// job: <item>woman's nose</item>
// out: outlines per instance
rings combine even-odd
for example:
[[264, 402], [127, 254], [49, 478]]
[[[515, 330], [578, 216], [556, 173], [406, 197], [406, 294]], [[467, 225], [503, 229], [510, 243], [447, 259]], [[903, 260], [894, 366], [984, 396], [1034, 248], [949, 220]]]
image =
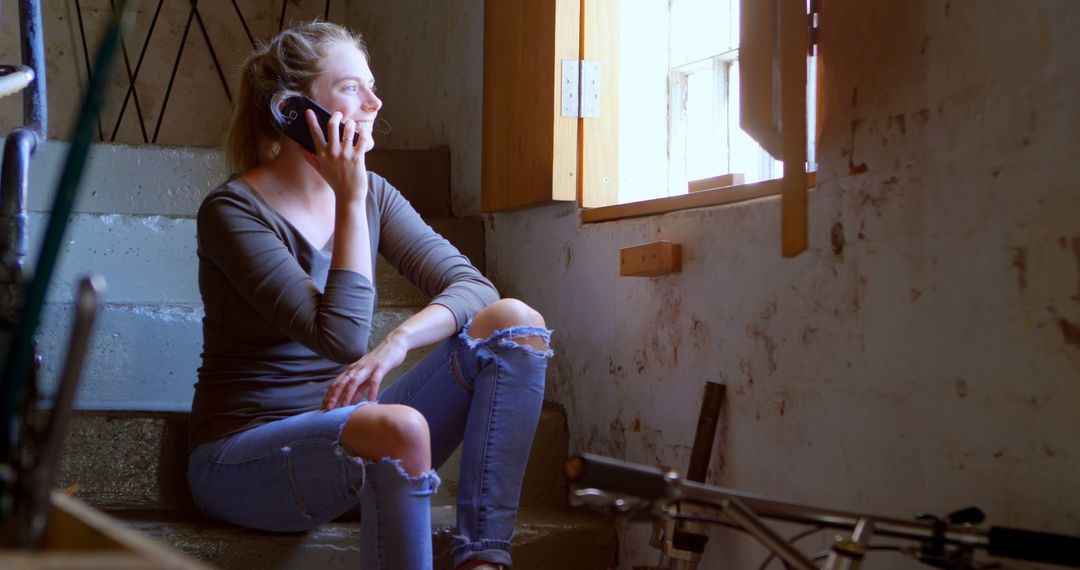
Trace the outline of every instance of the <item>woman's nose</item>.
[[382, 105], [382, 101], [377, 97], [373, 91], [368, 90], [367, 95], [364, 100], [363, 105], [366, 111], [371, 112], [375, 112], [379, 110]]

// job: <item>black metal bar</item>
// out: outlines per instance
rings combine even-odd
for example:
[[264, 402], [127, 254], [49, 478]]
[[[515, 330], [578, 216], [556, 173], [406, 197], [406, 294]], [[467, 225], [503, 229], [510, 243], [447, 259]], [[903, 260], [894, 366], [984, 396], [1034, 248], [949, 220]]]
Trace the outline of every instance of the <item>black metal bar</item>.
[[[83, 51], [87, 75], [87, 86], [93, 84], [93, 75], [89, 57], [89, 53], [86, 39], [84, 22], [82, 16], [81, 4], [80, 0], [75, 0], [76, 14]], [[96, 118], [99, 138], [102, 142], [105, 140], [101, 123], [100, 116]]]
[[91, 336], [98, 309], [99, 299], [105, 288], [104, 278], [93, 274], [83, 278], [79, 283], [75, 306], [76, 311], [62, 373], [47, 424], [38, 443], [33, 468], [33, 503], [29, 505], [28, 520], [23, 531], [26, 535], [18, 538], [20, 545], [29, 548], [36, 546], [44, 534], [51, 510], [49, 496], [54, 486], [68, 423], [82, 373], [85, 359], [91, 340]]
[[[159, 0], [146, 37], [143, 43], [134, 73], [130, 78], [129, 86], [121, 107], [113, 133], [113, 139], [114, 139], [125, 111], [128, 101], [135, 93], [135, 83], [138, 77], [144, 58], [158, 19], [164, 0]], [[146, 134], [142, 116], [140, 112], [140, 126], [144, 134], [144, 141], [146, 141]], [[138, 106], [137, 99], [135, 104]]]
[[207, 31], [197, 7], [197, 0], [192, 0], [192, 4], [197, 22], [206, 43], [220, 81], [226, 94], [228, 102], [232, 103], [231, 93], [226, 79]]
[[324, 20], [329, 21], [330, 4], [330, 0], [326, 0], [325, 4], [324, 15]]
[[282, 7], [279, 19], [278, 33], [280, 33], [283, 29], [285, 19], [287, 3], [287, 0], [282, 0]]
[[[148, 143], [149, 139], [145, 127], [144, 120], [137, 92], [134, 88], [134, 79], [125, 42], [121, 32], [120, 43], [125, 70], [129, 83], [129, 91], [133, 94], [135, 106], [144, 143]], [[127, 97], [125, 97], [109, 140], [115, 141], [126, 109]], [[110, 0], [110, 7], [115, 12], [114, 0]]]
[[256, 44], [252, 34], [240, 9], [236, 1], [237, 0], [231, 0], [232, 4], [237, 15], [241, 23], [247, 37], [253, 48]]
[[27, 128], [17, 128], [10, 132], [4, 145], [3, 160], [0, 181], [0, 251], [3, 255], [0, 265], [3, 271], [0, 287], [0, 317], [7, 323], [13, 323], [18, 306], [23, 260], [26, 254], [27, 230], [26, 207], [30, 160], [38, 142], [38, 136]]
[[720, 413], [726, 392], [725, 385], [707, 381], [700, 411], [691, 454], [690, 462], [686, 478], [691, 481], [704, 482], [706, 478]]
[[24, 93], [23, 122], [43, 140], [48, 137], [47, 89], [46, 80], [45, 56], [40, 0], [20, 0], [19, 5], [20, 30], [23, 64], [34, 70], [35, 80]]
[[[98, 72], [90, 81], [80, 110], [63, 170], [56, 190], [39, 257], [14, 334], [11, 339], [0, 379], [0, 467], [9, 467], [12, 463], [12, 434], [17, 410], [24, 404], [27, 390], [34, 335], [38, 326], [48, 286], [54, 272], [75, 199], [75, 195], [82, 176], [92, 136], [93, 127], [103, 103], [110, 71], [118, 49], [121, 16], [125, 11], [127, 0], [121, 0], [119, 9], [110, 21], [95, 60]], [[0, 522], [6, 520], [16, 502], [12, 496], [12, 481], [0, 477]]]
[[192, 6], [184, 30], [165, 95], [151, 142], [156, 144], [161, 125], [166, 111], [171, 92], [186, 43], [188, 35], [195, 12], [195, 2], [192, 2]]

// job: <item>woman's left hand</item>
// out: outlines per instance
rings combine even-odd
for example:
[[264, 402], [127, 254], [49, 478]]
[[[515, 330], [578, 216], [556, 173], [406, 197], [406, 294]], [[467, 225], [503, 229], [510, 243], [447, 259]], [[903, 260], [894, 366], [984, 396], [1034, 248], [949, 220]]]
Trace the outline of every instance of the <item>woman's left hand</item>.
[[366, 394], [368, 400], [375, 401], [378, 395], [378, 390], [382, 380], [387, 373], [400, 365], [408, 352], [407, 345], [392, 334], [357, 361], [351, 364], [337, 377], [332, 382], [323, 400], [322, 407], [323, 411], [358, 403]]

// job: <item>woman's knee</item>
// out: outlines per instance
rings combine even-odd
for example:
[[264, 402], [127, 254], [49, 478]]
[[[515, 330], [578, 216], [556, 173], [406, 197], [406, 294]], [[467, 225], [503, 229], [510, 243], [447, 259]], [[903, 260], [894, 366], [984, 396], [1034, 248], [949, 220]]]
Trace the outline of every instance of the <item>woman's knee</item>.
[[430, 443], [430, 434], [427, 422], [423, 415], [412, 407], [391, 404], [383, 405], [376, 404], [358, 407], [349, 417], [342, 434], [342, 442], [356, 454], [365, 459], [375, 461], [388, 457], [401, 460], [403, 469], [414, 475], [430, 469], [431, 458]]
[[547, 327], [543, 316], [537, 311], [525, 303], [517, 299], [505, 298], [492, 303], [479, 312], [473, 320], [469, 330], [469, 335], [474, 338], [482, 339], [488, 337], [496, 331], [516, 326], [524, 326]]

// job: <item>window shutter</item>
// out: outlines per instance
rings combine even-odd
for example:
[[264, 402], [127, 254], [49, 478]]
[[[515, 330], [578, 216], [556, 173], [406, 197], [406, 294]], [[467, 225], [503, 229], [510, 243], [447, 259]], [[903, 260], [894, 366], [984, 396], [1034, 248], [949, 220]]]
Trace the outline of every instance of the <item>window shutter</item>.
[[[582, 0], [582, 57], [585, 61], [598, 63], [600, 67], [599, 116], [580, 119], [581, 137], [580, 141], [581, 161], [579, 170], [581, 181], [578, 202], [580, 207], [590, 208], [617, 204], [619, 176], [619, 100], [620, 0]], [[587, 95], [594, 91], [584, 84], [581, 91]]]
[[483, 212], [510, 210], [562, 200], [577, 199], [579, 119], [561, 115], [561, 61], [579, 59], [581, 0], [485, 0], [481, 195]]
[[808, 23], [806, 0], [740, 0], [741, 43], [740, 47], [741, 127], [768, 152], [784, 163], [781, 230], [782, 254], [791, 258], [807, 248], [807, 131], [806, 102]]

